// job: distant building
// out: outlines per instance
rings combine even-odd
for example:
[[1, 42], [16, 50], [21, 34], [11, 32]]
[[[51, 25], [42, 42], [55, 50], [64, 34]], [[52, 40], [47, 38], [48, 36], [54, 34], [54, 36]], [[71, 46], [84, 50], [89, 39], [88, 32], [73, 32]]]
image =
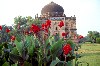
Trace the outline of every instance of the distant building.
[[[69, 33], [67, 37], [71, 37], [69, 38], [74, 39], [76, 34], [77, 34], [76, 23], [76, 19], [75, 14], [72, 18], [72, 16], [70, 17], [66, 17], [65, 13], [64, 15], [64, 11], [63, 7], [53, 2], [50, 3], [46, 5], [42, 8], [40, 17], [39, 18], [37, 14], [37, 17], [35, 18], [37, 18], [43, 22], [45, 22], [45, 20], [50, 19], [51, 21], [51, 25], [50, 34], [53, 35], [55, 33], [59, 33], [60, 35], [61, 38], [62, 36], [61, 37], [62, 33], [62, 32], [66, 32]], [[64, 26], [60, 28], [58, 25], [61, 20], [64, 22]]]

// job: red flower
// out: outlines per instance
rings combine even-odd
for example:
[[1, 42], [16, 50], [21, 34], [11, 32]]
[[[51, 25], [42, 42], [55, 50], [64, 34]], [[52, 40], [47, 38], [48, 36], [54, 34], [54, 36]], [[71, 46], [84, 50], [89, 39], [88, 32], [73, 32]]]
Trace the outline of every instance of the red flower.
[[48, 19], [46, 22], [42, 24], [42, 29], [45, 30], [43, 29], [48, 29], [50, 27], [51, 23], [50, 19], [49, 21]]
[[50, 19], [49, 21], [48, 19], [45, 24], [49, 27], [50, 27], [51, 23]]
[[15, 36], [11, 36], [11, 41], [14, 41], [15, 40]]
[[48, 29], [49, 25], [48, 27], [44, 22], [42, 25], [42, 30], [46, 32], [47, 33], [48, 33]]
[[32, 33], [33, 31], [33, 29], [31, 27], [29, 33]]
[[61, 28], [63, 25], [64, 27], [64, 22], [62, 21], [61, 21], [58, 26]]
[[48, 29], [45, 29], [45, 32], [48, 33]]
[[47, 26], [44, 22], [42, 25], [42, 30], [47, 29]]
[[65, 46], [64, 44], [63, 51], [66, 56], [72, 49], [70, 45], [71, 44], [66, 44]]
[[2, 30], [2, 26], [0, 26], [0, 32]]
[[65, 33], [64, 31], [62, 34], [63, 37], [68, 35], [68, 32]]
[[6, 28], [6, 32], [9, 33], [10, 31], [10, 29]]
[[42, 30], [44, 30], [47, 34], [48, 32], [48, 28], [50, 27], [51, 23], [50, 19], [49, 21], [48, 19], [45, 24], [44, 22], [42, 25]]
[[30, 27], [30, 32], [32, 32], [36, 33], [40, 31], [40, 28], [36, 25], [32, 24], [31, 29]]
[[84, 37], [81, 35], [79, 35], [78, 38], [81, 39]]
[[66, 37], [66, 33], [62, 33], [63, 38], [65, 35]]

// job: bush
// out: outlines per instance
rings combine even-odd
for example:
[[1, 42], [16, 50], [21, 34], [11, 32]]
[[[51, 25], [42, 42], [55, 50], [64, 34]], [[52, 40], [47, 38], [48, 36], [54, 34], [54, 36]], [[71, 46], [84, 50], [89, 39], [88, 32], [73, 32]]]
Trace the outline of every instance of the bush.
[[[0, 26], [1, 27], [0, 30], [0, 66], [18, 66], [16, 65], [21, 66], [58, 66], [57, 62], [61, 66], [60, 63], [65, 65], [68, 66], [69, 66], [70, 62], [75, 58], [74, 50], [74, 46], [75, 46], [70, 39], [70, 41], [69, 41], [61, 39], [59, 36], [59, 34], [57, 35], [50, 35], [49, 29], [50, 29], [51, 22], [50, 21], [46, 21], [45, 23], [39, 25], [33, 24], [25, 26], [20, 26], [20, 24], [19, 22], [17, 28], [12, 28], [12, 30], [9, 28], [4, 26]], [[68, 46], [64, 45], [64, 44], [68, 44], [66, 45]], [[61, 48], [66, 47], [63, 49]], [[23, 20], [22, 22], [24, 22]], [[61, 24], [60, 26], [62, 26]], [[67, 43], [65, 42], [67, 41]], [[47, 26], [44, 26], [45, 25]]]
[[100, 45], [100, 38], [96, 38], [96, 43], [99, 43]]

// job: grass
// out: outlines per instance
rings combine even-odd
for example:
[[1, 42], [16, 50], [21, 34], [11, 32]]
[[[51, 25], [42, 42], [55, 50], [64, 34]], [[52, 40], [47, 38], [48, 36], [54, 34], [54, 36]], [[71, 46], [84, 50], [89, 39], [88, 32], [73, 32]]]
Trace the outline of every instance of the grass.
[[[85, 62], [89, 63], [89, 66], [100, 66], [100, 44], [82, 44], [81, 49], [78, 50], [78, 52], [81, 56], [82, 57], [77, 60], [80, 62]], [[87, 66], [87, 64], [86, 63], [82, 63], [82, 66]], [[77, 65], [80, 66], [81, 66], [81, 64]]]

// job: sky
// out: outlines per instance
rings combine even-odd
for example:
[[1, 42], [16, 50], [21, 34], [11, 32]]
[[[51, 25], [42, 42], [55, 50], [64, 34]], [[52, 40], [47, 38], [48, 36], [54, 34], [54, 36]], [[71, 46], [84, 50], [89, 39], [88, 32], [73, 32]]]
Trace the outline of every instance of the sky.
[[74, 16], [75, 14], [76, 18], [76, 21], [77, 33], [81, 35], [86, 36], [89, 30], [90, 31], [96, 31], [100, 32], [100, 26], [99, 28], [100, 24], [100, 0], [0, 0], [0, 25], [7, 24], [5, 25], [10, 25], [14, 24], [14, 18], [18, 16], [30, 16], [35, 17], [36, 14], [39, 14], [40, 16], [42, 8], [46, 5], [50, 3], [52, 1], [60, 5], [64, 8], [64, 12], [66, 15], [66, 17]]

